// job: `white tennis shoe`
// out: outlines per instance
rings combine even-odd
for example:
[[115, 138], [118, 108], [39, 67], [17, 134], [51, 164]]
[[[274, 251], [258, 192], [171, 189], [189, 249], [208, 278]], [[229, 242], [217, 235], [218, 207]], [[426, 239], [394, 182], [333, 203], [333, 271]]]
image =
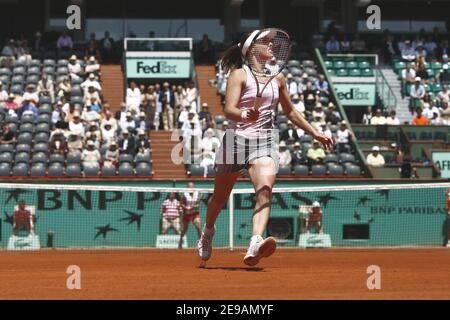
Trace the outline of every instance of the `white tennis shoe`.
[[245, 257], [244, 258], [244, 263], [249, 266], [254, 266], [259, 263], [259, 260], [264, 257], [269, 257], [275, 252], [276, 248], [276, 241], [273, 237], [269, 237], [265, 239], [259, 236], [251, 241]]
[[202, 231], [202, 233], [201, 237], [198, 242], [198, 254], [200, 258], [204, 261], [206, 261], [210, 259], [212, 252], [212, 239], [215, 233], [215, 228], [214, 226], [213, 232], [209, 235]]

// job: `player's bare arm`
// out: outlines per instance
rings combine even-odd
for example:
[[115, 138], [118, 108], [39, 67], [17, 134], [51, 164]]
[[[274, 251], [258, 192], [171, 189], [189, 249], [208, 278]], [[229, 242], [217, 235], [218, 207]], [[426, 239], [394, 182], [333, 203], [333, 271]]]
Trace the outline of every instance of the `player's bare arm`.
[[285, 77], [281, 74], [277, 75], [277, 80], [279, 84], [279, 100], [284, 112], [288, 118], [290, 120], [297, 126], [309, 134], [315, 139], [322, 143], [328, 150], [334, 145], [334, 141], [330, 138], [316, 131], [298, 111], [294, 108], [290, 99], [286, 84]]
[[226, 102], [224, 110], [225, 116], [230, 120], [238, 122], [242, 121], [241, 114], [242, 110], [239, 109], [238, 106], [242, 88], [245, 85], [246, 77], [245, 71], [242, 69], [236, 69], [231, 72], [227, 82], [226, 97], [225, 95]]

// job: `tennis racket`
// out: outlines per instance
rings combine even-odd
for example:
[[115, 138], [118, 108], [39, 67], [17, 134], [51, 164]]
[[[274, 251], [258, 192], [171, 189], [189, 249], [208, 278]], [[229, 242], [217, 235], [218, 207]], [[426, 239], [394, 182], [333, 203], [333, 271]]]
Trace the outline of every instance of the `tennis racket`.
[[256, 82], [257, 92], [254, 105], [254, 109], [257, 110], [261, 107], [262, 95], [267, 86], [285, 67], [290, 54], [291, 46], [290, 37], [285, 31], [274, 28], [269, 28], [258, 31], [256, 31], [249, 36], [250, 44], [248, 44], [248, 51], [247, 58], [245, 63], [249, 68]]

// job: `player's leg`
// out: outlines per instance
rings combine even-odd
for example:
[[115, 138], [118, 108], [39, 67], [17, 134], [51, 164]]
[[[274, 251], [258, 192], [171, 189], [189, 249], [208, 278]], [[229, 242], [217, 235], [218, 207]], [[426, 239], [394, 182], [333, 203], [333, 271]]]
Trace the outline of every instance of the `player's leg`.
[[237, 179], [240, 175], [240, 172], [221, 173], [217, 172], [215, 177], [214, 190], [213, 194], [208, 201], [207, 213], [205, 226], [202, 232], [198, 245], [198, 253], [201, 259], [205, 261], [209, 260], [212, 252], [212, 238], [215, 232], [215, 222], [220, 212], [226, 203]]
[[200, 240], [201, 236], [202, 231], [201, 230], [201, 226], [200, 217], [198, 216], [199, 217], [195, 217], [192, 222], [194, 226], [195, 227], [198, 234], [198, 237]]
[[249, 167], [249, 175], [255, 190], [256, 202], [252, 219], [253, 225], [251, 241], [246, 255], [243, 262], [251, 266], [256, 265], [262, 257], [267, 257], [273, 254], [276, 248], [275, 238], [270, 237], [266, 239], [261, 238], [265, 231], [269, 218], [271, 210], [272, 194], [272, 190], [276, 177], [276, 167], [274, 161], [271, 157], [266, 156], [256, 159]]
[[189, 220], [183, 219], [182, 222], [182, 227], [180, 236], [179, 245], [179, 249], [181, 249], [182, 248], [183, 238], [185, 235], [188, 229], [189, 225]]

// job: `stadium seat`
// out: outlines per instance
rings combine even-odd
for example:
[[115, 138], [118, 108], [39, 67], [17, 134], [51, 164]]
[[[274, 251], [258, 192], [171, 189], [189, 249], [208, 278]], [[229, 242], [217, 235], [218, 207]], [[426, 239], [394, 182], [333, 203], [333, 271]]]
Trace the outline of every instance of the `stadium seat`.
[[296, 67], [291, 67], [290, 69], [289, 67], [289, 72], [294, 76], [301, 76], [303, 72], [300, 68]]
[[49, 162], [50, 164], [55, 163], [59, 163], [64, 164], [65, 160], [64, 155], [60, 154], [51, 154], [49, 157]]
[[27, 123], [28, 124], [34, 124], [35, 120], [33, 116], [34, 115], [30, 115], [26, 114], [28, 115], [23, 115], [20, 120], [20, 123], [23, 124]]
[[16, 154], [14, 159], [15, 163], [28, 163], [30, 160], [30, 154], [26, 152], [20, 152]]
[[45, 123], [50, 124], [51, 120], [51, 118], [49, 114], [40, 114], [37, 119], [37, 123], [39, 124], [40, 123]]
[[52, 107], [48, 104], [41, 104], [39, 107], [39, 111], [40, 115], [47, 114], [47, 115], [51, 115], [52, 111], [53, 111]]
[[13, 84], [11, 87], [10, 92], [16, 95], [22, 95], [23, 93], [23, 84]]
[[[66, 168], [66, 172], [67, 176], [72, 177], [80, 177], [81, 175], [81, 166], [77, 164], [68, 164]], [[62, 165], [61, 166], [62, 168]]]
[[340, 154], [339, 155], [340, 164], [341, 163], [343, 164], [348, 162], [353, 163], [355, 162], [355, 156], [351, 154], [347, 153], [342, 153]]
[[141, 162], [137, 164], [136, 168], [136, 172], [138, 176], [150, 176], [151, 174], [151, 167], [148, 163], [144, 162]]
[[42, 106], [42, 104], [51, 104], [52, 102], [51, 98], [50, 97], [46, 97], [42, 96], [39, 98], [39, 102]]
[[347, 175], [350, 176], [359, 176], [361, 175], [361, 171], [359, 166], [353, 165], [348, 165], [345, 170]]
[[225, 119], [225, 117], [220, 115], [219, 116], [215, 116], [214, 118], [214, 122], [218, 125], [221, 125]]
[[41, 74], [41, 71], [39, 67], [32, 66], [32, 67], [30, 66], [27, 71], [27, 73], [30, 77], [30, 75], [35, 75], [37, 76]]
[[77, 104], [75, 103], [82, 104], [83, 104], [83, 97], [79, 96], [72, 96], [70, 99], [70, 103]]
[[333, 62], [330, 60], [325, 60], [324, 63], [326, 68], [328, 69], [332, 69], [333, 67]]
[[287, 66], [288, 68], [293, 67], [298, 67], [298, 69], [301, 65], [300, 61], [296, 60], [289, 60], [287, 64]]
[[18, 66], [13, 69], [13, 74], [14, 76], [19, 75], [23, 76], [26, 75], [26, 68], [22, 66]]
[[0, 153], [5, 152], [9, 152], [13, 153], [15, 149], [13, 145], [11, 144], [0, 144]]
[[127, 163], [122, 163], [119, 167], [119, 175], [125, 177], [134, 176], [134, 170], [130, 163], [126, 162]]
[[9, 163], [0, 163], [0, 176], [3, 177], [10, 176], [11, 170], [11, 164]]
[[43, 152], [37, 152], [32, 155], [32, 159], [31, 160], [32, 164], [41, 163], [47, 163], [47, 154]]
[[347, 69], [337, 69], [336, 71], [336, 75], [339, 76], [348, 76], [348, 72]]
[[358, 63], [355, 61], [347, 61], [345, 65], [346, 68], [349, 69], [357, 69], [358, 67]]
[[130, 165], [133, 161], [133, 156], [130, 154], [121, 154], [119, 157], [119, 162], [120, 164], [125, 163], [130, 163]]
[[341, 69], [345, 68], [345, 62], [341, 61], [334, 61], [334, 68], [337, 69]]
[[44, 177], [46, 174], [46, 168], [45, 164], [41, 163], [37, 163], [33, 165], [32, 164], [31, 171], [31, 176], [34, 177]]
[[32, 68], [36, 67], [40, 69], [41, 65], [41, 61], [38, 59], [32, 59], [29, 64], [29, 67]]
[[343, 167], [341, 165], [331, 164], [328, 167], [329, 175], [332, 176], [342, 176], [344, 173]]
[[83, 167], [84, 176], [91, 177], [97, 177], [99, 175], [100, 171], [100, 166], [87, 166]]
[[294, 175], [299, 176], [308, 176], [309, 174], [309, 169], [307, 165], [297, 165], [293, 167], [294, 171]]
[[303, 68], [315, 68], [315, 64], [313, 60], [303, 60], [302, 64]]
[[36, 143], [33, 148], [33, 153], [42, 152], [47, 153], [48, 151], [48, 144], [46, 143]]
[[101, 171], [101, 175], [107, 177], [111, 177], [116, 176], [116, 168], [113, 166], [103, 166]]
[[[20, 133], [28, 132], [29, 133], [33, 133], [34, 131], [34, 124], [30, 123], [24, 123], [20, 125], [19, 129]], [[23, 118], [22, 116], [22, 122], [23, 120], [24, 116]]]
[[358, 62], [358, 68], [363, 69], [367, 69], [371, 67], [370, 63], [367, 61], [362, 61]]
[[29, 172], [29, 166], [25, 163], [18, 163], [13, 166], [12, 174], [13, 176], [22, 177], [28, 176]]
[[76, 97], [80, 96], [83, 96], [83, 92], [80, 86], [78, 85], [71, 87], [71, 96], [78, 96]]
[[292, 174], [292, 168], [289, 166], [280, 166], [277, 173], [278, 176], [288, 176]]
[[191, 173], [191, 176], [198, 177], [203, 177], [204, 175], [204, 168], [202, 167], [198, 164], [192, 164], [191, 166], [190, 164], [190, 169], [189, 169]]
[[356, 77], [361, 76], [361, 72], [360, 69], [350, 69], [348, 73], [349, 76], [353, 76]]
[[78, 152], [69, 152], [67, 155], [67, 164], [81, 164], [81, 152], [77, 151]]
[[331, 163], [335, 163], [335, 164], [339, 162], [339, 157], [335, 154], [328, 154], [324, 159], [324, 163], [326, 164]]
[[214, 177], [216, 173], [214, 166], [215, 165], [211, 165], [207, 167], [207, 176], [210, 177]]
[[142, 163], [142, 162], [146, 163], [150, 163], [150, 153], [139, 153], [135, 156], [135, 160], [134, 158], [136, 164]]
[[321, 176], [326, 175], [326, 167], [323, 165], [312, 165], [311, 170], [312, 175], [315, 176]]
[[67, 67], [58, 67], [56, 71], [56, 73], [58, 76], [61, 75], [66, 75], [70, 72], [69, 71]]
[[25, 133], [20, 133], [17, 138], [17, 143], [22, 144], [31, 144], [33, 139], [33, 138], [32, 134], [28, 132], [23, 132]]
[[9, 124], [13, 123], [18, 124], [19, 120], [20, 119], [16, 116], [12, 116], [8, 115], [7, 117], [6, 115], [5, 122], [7, 123], [11, 123]]
[[306, 143], [302, 143], [302, 149], [304, 154], [307, 154], [308, 151], [311, 147], [312, 146], [311, 143], [310, 143], [304, 142]]
[[1, 153], [0, 154], [0, 163], [12, 163], [13, 159], [13, 153], [11, 152], [3, 152]]
[[60, 67], [67, 67], [67, 66], [69, 63], [70, 62], [66, 59], [60, 59], [59, 61], [58, 59], [57, 66]]
[[64, 175], [64, 171], [63, 167], [61, 163], [53, 163], [52, 165], [48, 167], [48, 176], [51, 177], [61, 177]]
[[21, 152], [25, 152], [30, 153], [31, 151], [31, 146], [28, 144], [17, 144], [16, 147], [16, 151], [17, 153]]
[[312, 136], [308, 135], [309, 134], [304, 134], [304, 135], [300, 137], [300, 143], [312, 143], [313, 139]]
[[48, 123], [39, 123], [35, 128], [36, 133], [44, 133], [49, 134], [50, 132], [50, 127]]
[[45, 66], [42, 71], [42, 73], [48, 74], [49, 75], [53, 75], [55, 74], [55, 70], [54, 66]]
[[45, 143], [49, 141], [49, 135], [47, 133], [41, 132], [37, 134], [36, 134], [34, 138], [35, 143]]
[[420, 140], [431, 140], [433, 139], [433, 135], [432, 132], [421, 132], [419, 136]]
[[0, 75], [4, 75], [11, 76], [12, 74], [11, 70], [8, 68], [0, 68]]

